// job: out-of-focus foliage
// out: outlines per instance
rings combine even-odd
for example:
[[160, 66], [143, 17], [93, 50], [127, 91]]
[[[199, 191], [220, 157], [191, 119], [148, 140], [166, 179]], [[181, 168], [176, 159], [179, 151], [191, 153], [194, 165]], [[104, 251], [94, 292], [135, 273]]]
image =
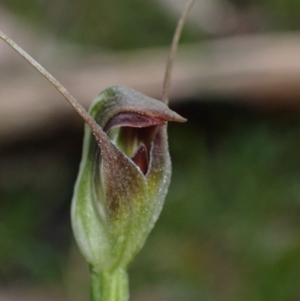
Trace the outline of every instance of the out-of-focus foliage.
[[299, 17], [300, 5], [300, 1], [296, 0], [230, 0], [228, 1], [234, 4], [236, 8], [243, 10], [253, 10], [259, 13], [261, 20], [256, 20], [262, 25], [261, 29], [265, 31], [266, 30], [300, 30], [300, 22]]
[[[121, 50], [125, 49], [140, 48], [158, 45], [169, 45], [177, 22], [177, 16], [172, 16], [164, 14], [155, 1], [147, 0], [128, 0], [124, 1], [116, 0], [91, 0], [87, 1], [77, 0], [69, 0], [65, 1], [55, 0], [50, 1], [46, 0], [4, 0], [0, 3], [3, 4], [13, 12], [21, 16], [26, 18], [33, 23], [65, 40], [85, 45], [94, 46], [98, 46], [108, 49]], [[191, 28], [186, 29], [182, 37], [183, 41], [195, 41], [199, 40], [199, 34]]]
[[[243, 110], [218, 105], [210, 106], [189, 107], [179, 112], [190, 120], [186, 125], [169, 125], [170, 147], [173, 163], [173, 178], [162, 216], [141, 253], [131, 267], [131, 282], [133, 297], [151, 295], [151, 300], [234, 300], [252, 301], [257, 300], [292, 301], [300, 299], [300, 243], [299, 239], [300, 221], [300, 158], [300, 118], [290, 116], [263, 116], [247, 113]], [[64, 272], [69, 262], [67, 250], [71, 240], [69, 221], [69, 206], [80, 150], [81, 137], [68, 136], [64, 138], [65, 148], [60, 140], [55, 141], [52, 146], [24, 146], [9, 152], [10, 160], [2, 154], [1, 166], [7, 171], [1, 173], [0, 189], [2, 218], [0, 223], [1, 241], [0, 256], [1, 260], [0, 279], [5, 280], [2, 284], [29, 280], [45, 285], [50, 281], [60, 283], [65, 276]], [[2, 165], [7, 162], [13, 165]]]
[[300, 242], [299, 238], [300, 228], [300, 162], [299, 158], [300, 144], [300, 123], [297, 119], [283, 117], [278, 120], [270, 118], [262, 119], [238, 111], [236, 116], [227, 113], [224, 107], [216, 107], [215, 111], [195, 111], [195, 120], [191, 116], [186, 126], [170, 125], [170, 147], [173, 154], [173, 177], [171, 187], [162, 216], [153, 235], [136, 262], [132, 277], [132, 283], [152, 282], [153, 292], [160, 289], [163, 283], [168, 300], [272, 300], [281, 301], [300, 299]]
[[45, 140], [34, 135], [27, 141], [20, 141], [18, 147], [12, 146], [0, 150], [0, 210], [1, 214], [0, 225], [0, 286], [11, 285], [19, 282], [28, 284], [37, 282], [50, 283], [59, 281], [62, 277], [66, 267], [71, 235], [71, 229], [69, 217], [69, 213], [73, 187], [76, 177], [80, 153], [81, 137], [69, 139], [63, 133], [63, 127], [60, 134], [55, 137], [50, 135]]
[[[120, 50], [158, 46], [169, 45], [178, 17], [161, 8], [157, 1], [145, 0], [128, 0], [124, 1], [116, 0], [91, 0], [87, 1], [77, 0], [67, 0], [63, 1], [55, 0], [50, 1], [46, 0], [2, 0], [1, 4], [22, 18], [27, 20], [42, 32], [49, 32], [62, 40], [87, 46], [94, 46], [109, 50]], [[221, 0], [216, 3], [212, 0], [213, 6], [222, 16], [221, 20], [214, 20], [212, 15], [211, 23], [224, 21], [224, 25], [232, 22], [230, 13], [223, 9], [222, 1], [227, 4], [231, 3], [235, 9], [235, 17], [239, 20], [233, 32], [264, 32], [291, 30], [300, 30], [300, 22], [299, 18], [300, 0]], [[181, 42], [199, 42], [203, 36], [200, 32], [193, 27], [187, 25], [183, 33]], [[204, 0], [203, 6], [207, 5]], [[243, 31], [244, 27], [249, 29]]]

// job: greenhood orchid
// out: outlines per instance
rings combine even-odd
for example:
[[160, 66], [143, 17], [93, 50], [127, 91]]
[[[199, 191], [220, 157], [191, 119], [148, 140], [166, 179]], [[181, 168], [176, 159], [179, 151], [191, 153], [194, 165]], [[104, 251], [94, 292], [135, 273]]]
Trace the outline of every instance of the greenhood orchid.
[[113, 87], [105, 90], [97, 97], [90, 109], [90, 114], [104, 130], [108, 135], [99, 142], [93, 136], [88, 126], [86, 126], [83, 150], [83, 155], [72, 204], [72, 224], [76, 240], [87, 261], [97, 269], [112, 269], [117, 266], [125, 267], [142, 246], [159, 215], [170, 181], [171, 167], [167, 141], [166, 122], [170, 121], [185, 122], [184, 118], [172, 111], [163, 103], [130, 89], [122, 87]]

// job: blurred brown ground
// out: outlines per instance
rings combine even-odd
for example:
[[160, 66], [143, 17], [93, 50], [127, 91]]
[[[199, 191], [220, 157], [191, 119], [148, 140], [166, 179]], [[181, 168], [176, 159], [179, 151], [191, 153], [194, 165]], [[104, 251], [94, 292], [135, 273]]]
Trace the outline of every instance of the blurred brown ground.
[[[298, 59], [300, 51], [300, 34], [296, 33], [239, 36], [208, 41], [200, 44], [180, 47], [173, 74], [172, 88], [170, 94], [171, 102], [189, 98], [198, 98], [202, 96], [236, 96], [251, 105], [285, 108], [300, 109], [300, 60]], [[51, 72], [87, 108], [94, 97], [105, 88], [114, 85], [128, 86], [156, 98], [160, 97], [165, 64], [168, 49], [151, 49], [115, 54], [102, 53], [84, 56], [79, 49], [66, 45], [60, 45], [48, 37], [35, 35], [29, 26], [22, 25], [6, 12], [1, 20], [1, 28]], [[35, 129], [55, 126], [55, 120], [62, 120], [66, 115], [72, 123], [77, 118], [68, 105], [51, 85], [1, 41], [0, 46], [0, 142], [23, 135]]]

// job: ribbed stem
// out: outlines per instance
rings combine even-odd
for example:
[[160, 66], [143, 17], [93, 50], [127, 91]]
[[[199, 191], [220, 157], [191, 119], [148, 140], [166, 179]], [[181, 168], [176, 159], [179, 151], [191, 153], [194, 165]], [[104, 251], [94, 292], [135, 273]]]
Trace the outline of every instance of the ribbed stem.
[[91, 294], [91, 301], [128, 301], [129, 299], [128, 276], [126, 270], [122, 269], [117, 269], [113, 271], [103, 271], [99, 272], [95, 271], [91, 265], [90, 267]]

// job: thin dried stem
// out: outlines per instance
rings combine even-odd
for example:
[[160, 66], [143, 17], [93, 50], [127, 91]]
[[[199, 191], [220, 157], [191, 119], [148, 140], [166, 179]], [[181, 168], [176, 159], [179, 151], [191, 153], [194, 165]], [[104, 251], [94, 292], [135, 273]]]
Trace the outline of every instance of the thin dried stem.
[[105, 134], [103, 131], [85, 109], [65, 87], [60, 84], [51, 74], [36, 61], [28, 54], [18, 45], [12, 40], [0, 31], [0, 38], [4, 41], [19, 54], [26, 60], [52, 84], [74, 108], [78, 113], [84, 120], [88, 125], [98, 141], [102, 139]]
[[181, 34], [186, 18], [193, 5], [195, 1], [196, 0], [190, 0], [186, 5], [180, 18], [177, 24], [177, 25], [173, 38], [168, 58], [165, 73], [164, 81], [163, 85], [162, 100], [164, 103], [168, 104], [169, 99], [169, 92], [171, 81], [171, 79], [173, 64], [175, 57], [178, 45], [178, 44]]

